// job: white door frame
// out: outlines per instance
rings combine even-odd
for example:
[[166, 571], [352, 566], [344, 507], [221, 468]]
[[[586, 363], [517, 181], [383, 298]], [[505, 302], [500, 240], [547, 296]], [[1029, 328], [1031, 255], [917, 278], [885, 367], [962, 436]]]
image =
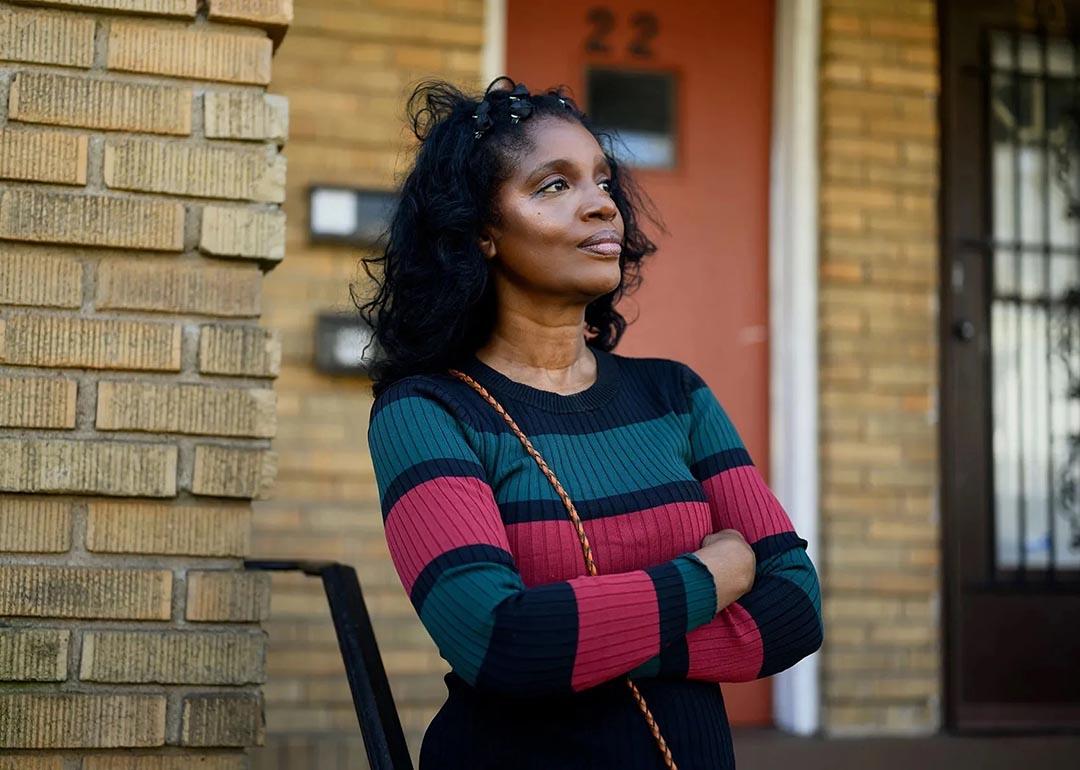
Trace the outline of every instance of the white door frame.
[[506, 0], [485, 0], [484, 17], [484, 38], [482, 48], [482, 87], [485, 87], [497, 77], [505, 74], [506, 58]]
[[[774, 110], [770, 170], [770, 394], [771, 487], [790, 516], [798, 534], [809, 542], [808, 553], [819, 566], [819, 492], [817, 308], [818, 262], [818, 133], [820, 0], [775, 0]], [[818, 732], [820, 725], [819, 653], [814, 653], [773, 678], [773, 717], [778, 728], [804, 736]]]
[[[820, 0], [775, 0], [773, 121], [771, 147], [769, 270], [770, 278], [770, 407], [771, 487], [789, 514], [799, 535], [809, 542], [808, 552], [818, 565], [819, 494], [817, 312], [818, 212], [818, 64], [820, 32]], [[804, 736], [817, 732], [820, 725], [819, 656], [818, 652], [773, 677], [773, 717], [777, 728]], [[483, 86], [505, 72], [506, 28], [506, 0], [485, 0], [484, 41], [482, 54]]]

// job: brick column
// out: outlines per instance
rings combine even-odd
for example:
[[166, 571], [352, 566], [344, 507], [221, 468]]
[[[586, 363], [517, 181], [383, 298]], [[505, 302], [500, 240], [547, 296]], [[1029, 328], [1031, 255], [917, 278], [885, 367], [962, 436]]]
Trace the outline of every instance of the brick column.
[[823, 652], [824, 726], [828, 734], [925, 733], [938, 729], [941, 719], [940, 547], [939, 543], [937, 422], [938, 166], [938, 72], [935, 3], [931, 1], [823, 0], [821, 108], [822, 131], [820, 308], [823, 602], [826, 629]]
[[250, 543], [251, 499], [265, 496], [276, 470], [269, 443], [276, 430], [273, 384], [281, 360], [278, 336], [259, 326], [263, 273], [283, 257], [286, 100], [266, 93], [273, 49], [291, 19], [291, 0], [23, 0], [0, 3], [0, 615], [0, 769], [71, 770], [235, 770], [248, 766], [244, 748], [263, 743], [264, 631], [269, 595], [267, 578], [241, 571]]

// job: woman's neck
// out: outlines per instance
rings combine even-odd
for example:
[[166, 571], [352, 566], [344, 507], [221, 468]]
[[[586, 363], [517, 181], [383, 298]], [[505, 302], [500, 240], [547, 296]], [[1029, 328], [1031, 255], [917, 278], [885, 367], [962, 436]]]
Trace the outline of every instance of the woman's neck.
[[596, 358], [585, 343], [583, 335], [568, 336], [558, 341], [552, 338], [529, 339], [525, 338], [507, 339], [494, 334], [489, 341], [475, 351], [476, 357], [482, 362], [513, 380], [541, 389], [566, 394], [578, 392], [592, 385], [598, 377]]

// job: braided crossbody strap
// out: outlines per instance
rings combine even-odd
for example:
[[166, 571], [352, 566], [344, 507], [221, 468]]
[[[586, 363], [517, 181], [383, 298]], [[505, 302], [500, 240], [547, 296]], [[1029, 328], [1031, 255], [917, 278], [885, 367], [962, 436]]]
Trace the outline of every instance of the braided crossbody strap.
[[[501, 416], [522, 443], [526, 451], [537, 463], [541, 470], [551, 483], [565, 506], [580, 541], [588, 575], [593, 576], [598, 574], [590, 546], [583, 525], [572, 501], [555, 475], [529, 440], [502, 406], [486, 389], [470, 376], [458, 370], [450, 368], [449, 373], [468, 384], [482, 396]], [[628, 676], [626, 681], [637, 704], [645, 719], [661, 753], [668, 770], [677, 770], [677, 766], [653, 716], [637, 686]]]

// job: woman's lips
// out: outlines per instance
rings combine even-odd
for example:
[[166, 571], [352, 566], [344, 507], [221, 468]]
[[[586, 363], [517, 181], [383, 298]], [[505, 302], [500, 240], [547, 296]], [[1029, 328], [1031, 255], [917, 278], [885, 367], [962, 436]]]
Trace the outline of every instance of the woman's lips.
[[596, 255], [606, 257], [620, 256], [621, 249], [622, 234], [613, 228], [609, 227], [596, 232], [579, 243], [578, 248]]
[[620, 256], [622, 248], [620, 243], [604, 241], [586, 246], [578, 246], [583, 250], [601, 256]]

